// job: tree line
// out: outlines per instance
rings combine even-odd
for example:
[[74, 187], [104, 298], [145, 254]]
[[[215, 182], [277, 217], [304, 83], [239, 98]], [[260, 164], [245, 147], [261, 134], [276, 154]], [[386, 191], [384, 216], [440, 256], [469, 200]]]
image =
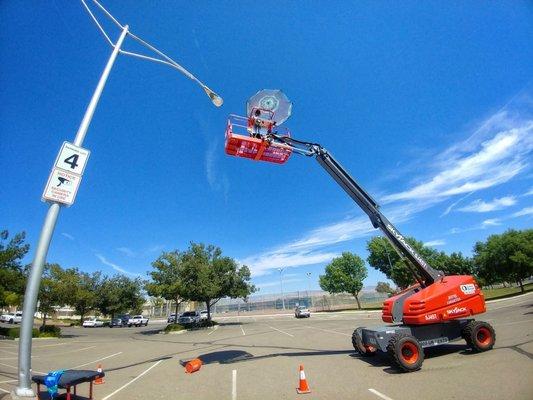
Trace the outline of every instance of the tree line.
[[[474, 245], [472, 258], [465, 256], [460, 252], [446, 253], [427, 246], [411, 237], [407, 237], [406, 241], [435, 269], [443, 271], [447, 275], [473, 275], [481, 286], [503, 283], [516, 283], [524, 293], [523, 281], [533, 275], [533, 229], [519, 230], [511, 229], [503, 233], [489, 236], [486, 241], [479, 241]], [[320, 275], [319, 282], [322, 289], [331, 293], [347, 292], [355, 297], [360, 308], [358, 296], [368, 272], [363, 259], [355, 254], [346, 252], [326, 266], [324, 275]], [[371, 267], [380, 271], [401, 290], [415, 283], [412, 269], [407, 263], [396, 251], [387, 239], [383, 237], [374, 237], [368, 241], [366, 247], [369, 254], [366, 260]], [[385, 282], [378, 282], [376, 291], [391, 294], [397, 291]]]
[[[180, 303], [187, 301], [205, 302], [210, 320], [212, 306], [223, 297], [241, 298], [245, 299], [257, 289], [250, 283], [250, 269], [246, 266], [239, 266], [233, 258], [222, 255], [222, 250], [216, 246], [193, 243], [184, 251], [163, 252], [152, 264], [152, 271], [147, 274], [152, 278], [148, 281], [139, 278], [130, 278], [124, 275], [106, 276], [99, 271], [91, 273], [81, 271], [77, 268], [62, 268], [59, 264], [53, 263], [45, 265], [38, 296], [38, 311], [43, 314], [43, 326], [47, 317], [53, 313], [55, 307], [67, 305], [73, 308], [82, 319], [90, 312], [97, 311], [103, 315], [114, 317], [120, 313], [141, 313], [146, 294], [175, 302], [177, 314]], [[29, 245], [24, 243], [25, 239], [24, 231], [9, 238], [8, 230], [0, 231], [0, 307], [11, 306], [21, 307], [30, 265], [23, 265], [22, 260], [29, 250]]]

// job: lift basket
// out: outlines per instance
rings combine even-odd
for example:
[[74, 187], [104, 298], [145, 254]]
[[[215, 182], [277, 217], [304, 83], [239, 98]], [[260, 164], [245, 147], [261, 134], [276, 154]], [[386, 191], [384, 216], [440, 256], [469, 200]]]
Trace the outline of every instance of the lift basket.
[[[248, 118], [243, 117], [231, 114], [229, 117], [225, 134], [225, 148], [226, 154], [238, 157], [281, 164], [285, 163], [292, 153], [292, 149], [286, 145], [278, 143], [271, 143], [260, 138], [251, 137], [248, 130]], [[281, 134], [288, 136], [289, 132], [285, 131]]]

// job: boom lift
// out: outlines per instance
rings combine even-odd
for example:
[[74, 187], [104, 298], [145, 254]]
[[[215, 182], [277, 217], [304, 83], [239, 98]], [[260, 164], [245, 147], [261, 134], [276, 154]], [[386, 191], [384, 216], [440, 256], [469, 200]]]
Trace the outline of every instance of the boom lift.
[[374, 228], [381, 230], [410, 268], [417, 283], [385, 301], [382, 310], [382, 321], [393, 324], [375, 328], [358, 327], [352, 334], [352, 345], [360, 355], [365, 357], [374, 355], [377, 351], [389, 353], [393, 365], [408, 373], [420, 369], [424, 359], [424, 348], [440, 345], [463, 337], [471, 349], [479, 352], [490, 350], [495, 342], [495, 332], [490, 324], [469, 317], [486, 311], [484, 297], [475, 279], [467, 275], [447, 275], [431, 267], [394, 226], [381, 212], [377, 203], [350, 175], [332, 155], [320, 144], [297, 140], [291, 137], [288, 129], [280, 133], [278, 126], [290, 116], [292, 105], [281, 91], [263, 90], [255, 95], [247, 102], [248, 118], [230, 115], [226, 131], [226, 153], [230, 155], [281, 164], [287, 161], [292, 153], [313, 157], [359, 206], [368, 216]]

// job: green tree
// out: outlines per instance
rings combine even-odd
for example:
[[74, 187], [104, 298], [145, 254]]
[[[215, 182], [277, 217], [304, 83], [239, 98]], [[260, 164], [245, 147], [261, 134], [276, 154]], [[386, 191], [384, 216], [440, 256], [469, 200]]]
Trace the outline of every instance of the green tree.
[[146, 284], [145, 288], [148, 294], [152, 296], [161, 297], [167, 300], [175, 302], [175, 312], [178, 316], [179, 305], [185, 300], [186, 291], [186, 287], [183, 281], [184, 275], [183, 255], [177, 250], [173, 252], [164, 252], [157, 260], [152, 263], [153, 271], [149, 272], [152, 281]]
[[447, 256], [446, 262], [442, 269], [447, 275], [473, 275], [475, 271], [474, 270], [474, 266], [472, 258], [467, 257], [463, 256], [461, 252], [454, 252]]
[[144, 298], [141, 291], [144, 283], [140, 278], [133, 279], [123, 275], [117, 275], [112, 277], [104, 277], [99, 286], [98, 294], [96, 302], [96, 307], [103, 315], [110, 315], [113, 319], [116, 314], [127, 312], [137, 314], [142, 311], [142, 306], [144, 302]]
[[66, 304], [64, 295], [67, 284], [62, 279], [65, 271], [59, 265], [54, 263], [50, 264], [46, 263], [44, 268], [38, 295], [38, 305], [37, 309], [43, 316], [42, 326], [46, 325], [47, 317], [52, 315], [55, 311], [53, 306], [58, 306]]
[[[380, 271], [395, 283], [400, 288], [406, 288], [416, 281], [414, 274], [414, 266], [408, 265], [408, 261], [402, 259], [387, 239], [383, 237], [375, 237], [367, 242], [367, 249], [369, 253], [367, 261], [370, 266]], [[446, 270], [448, 261], [448, 256], [443, 252], [438, 252], [437, 250], [424, 246], [423, 243], [411, 237], [407, 237], [406, 240], [426, 261], [433, 268], [439, 270]]]
[[477, 275], [479, 275], [486, 284], [490, 284], [505, 281], [512, 281], [518, 283], [524, 293], [523, 280], [533, 275], [533, 229], [529, 229], [521, 231], [511, 229], [502, 234], [489, 236], [486, 242], [479, 242], [474, 245], [474, 263]]
[[183, 281], [186, 292], [187, 293], [183, 296], [189, 300], [205, 302], [208, 313], [208, 320], [211, 320], [211, 307], [224, 297], [237, 298], [246, 298], [252, 293], [256, 291], [255, 286], [250, 283], [250, 272], [247, 266], [243, 266], [239, 267], [234, 259], [226, 256], [222, 256], [222, 250], [212, 245], [205, 246], [204, 244], [191, 243], [188, 250], [182, 254], [183, 272]]
[[8, 305], [16, 305], [20, 304], [21, 298], [24, 292], [25, 286], [25, 277], [23, 271], [22, 260], [29, 250], [29, 244], [24, 244], [25, 236], [24, 232], [18, 233], [9, 240], [9, 234], [6, 229], [0, 232], [0, 307]]
[[362, 259], [358, 256], [349, 252], [343, 252], [341, 256], [333, 259], [331, 263], [326, 266], [324, 275], [319, 275], [319, 284], [322, 289], [330, 293], [340, 293], [344, 292], [352, 294], [355, 298], [359, 309], [361, 309], [360, 302], [358, 296], [360, 291], [363, 287], [363, 281], [367, 276], [367, 270]]
[[395, 290], [391, 287], [389, 283], [380, 281], [379, 283], [378, 281], [376, 288], [376, 292], [381, 293], [391, 294], [395, 293]]
[[96, 308], [97, 301], [98, 297], [99, 287], [101, 280], [101, 273], [98, 271], [91, 274], [86, 272], [82, 272], [77, 268], [69, 268], [64, 270], [61, 276], [61, 279], [64, 285], [62, 286], [64, 302], [74, 308], [79, 316], [80, 315], [82, 321], [88, 312]]

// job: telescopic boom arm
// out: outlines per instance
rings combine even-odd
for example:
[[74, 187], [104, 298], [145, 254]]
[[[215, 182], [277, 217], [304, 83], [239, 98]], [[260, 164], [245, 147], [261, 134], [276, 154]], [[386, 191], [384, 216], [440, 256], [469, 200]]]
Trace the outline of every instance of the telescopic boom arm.
[[315, 157], [318, 162], [358, 205], [368, 216], [374, 228], [380, 228], [393, 246], [398, 252], [402, 258], [406, 258], [416, 269], [415, 277], [422, 287], [428, 286], [435, 282], [438, 278], [444, 276], [444, 273], [433, 268], [419, 255], [394, 226], [380, 211], [377, 203], [350, 175], [337, 161], [328, 151], [319, 144], [300, 141], [287, 136], [281, 136], [274, 133], [266, 134], [267, 140], [273, 141], [287, 145], [295, 152], [303, 155]]

